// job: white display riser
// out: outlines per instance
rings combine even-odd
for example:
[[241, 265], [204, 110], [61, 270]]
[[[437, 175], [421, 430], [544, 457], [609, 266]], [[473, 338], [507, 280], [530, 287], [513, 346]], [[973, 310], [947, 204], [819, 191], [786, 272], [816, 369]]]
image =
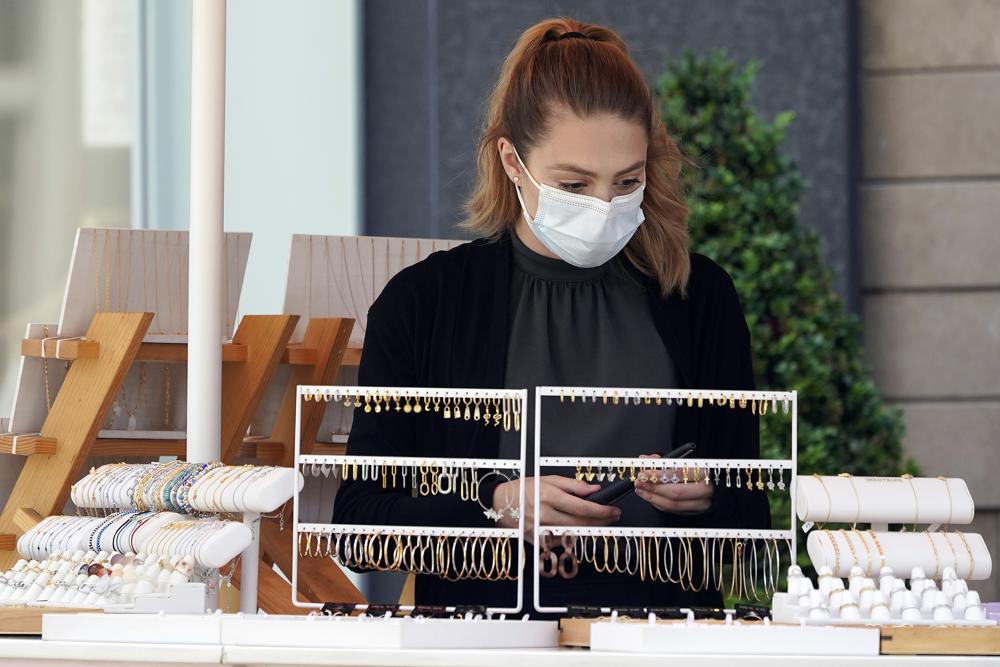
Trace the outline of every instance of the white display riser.
[[251, 646], [315, 648], [445, 649], [456, 648], [555, 648], [558, 644], [558, 624], [554, 621], [522, 621], [300, 616], [199, 614], [47, 614], [43, 616], [42, 640], [49, 641], [203, 644], [221, 644], [237, 646]]
[[433, 619], [429, 618], [413, 618], [247, 615], [238, 614], [222, 617], [222, 644], [237, 646], [297, 647], [302, 648], [407, 649], [449, 649], [554, 648], [558, 646], [558, 623], [554, 621]]
[[222, 614], [67, 614], [44, 614], [42, 621], [42, 641], [93, 643], [133, 643], [220, 645]]
[[861, 628], [797, 626], [778, 625], [766, 622], [720, 624], [678, 622], [674, 623], [644, 623], [601, 621], [590, 625], [590, 645], [592, 650], [625, 653], [646, 653], [678, 655], [729, 655], [874, 656], [879, 655], [880, 635], [878, 628]]
[[897, 619], [875, 620], [870, 618], [852, 619], [833, 618], [821, 619], [809, 619], [809, 609], [793, 604], [789, 604], [790, 596], [786, 593], [777, 593], [773, 595], [771, 615], [773, 620], [777, 623], [804, 624], [811, 626], [921, 626], [925, 627], [942, 626], [971, 627], [987, 627], [997, 625], [997, 621], [987, 619], [980, 621], [959, 619], [945, 620], [922, 619], [907, 620]]

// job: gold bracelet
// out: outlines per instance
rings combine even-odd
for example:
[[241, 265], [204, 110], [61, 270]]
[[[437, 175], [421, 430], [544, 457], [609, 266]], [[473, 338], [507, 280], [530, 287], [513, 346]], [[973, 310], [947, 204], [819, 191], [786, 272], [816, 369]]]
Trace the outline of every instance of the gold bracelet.
[[853, 565], [860, 567], [860, 564], [858, 560], [857, 554], [851, 541], [848, 534], [841, 528], [838, 532], [844, 536], [845, 541], [852, 556], [853, 561]]
[[825, 493], [827, 497], [828, 501], [828, 511], [826, 519], [822, 522], [824, 525], [829, 522], [832, 512], [832, 499], [830, 494], [821, 476], [817, 473], [813, 473], [813, 477], [819, 482]]
[[965, 548], [969, 557], [970, 565], [969, 574], [963, 579], [973, 579], [973, 574], [975, 570], [975, 559], [972, 551], [967, 542], [963, 532], [959, 530], [954, 531], [957, 533]]
[[839, 546], [834, 539], [830, 530], [824, 530], [833, 548], [835, 556], [834, 572], [836, 577], [840, 578], [840, 553]]
[[880, 560], [880, 574], [881, 570], [885, 565], [884, 551], [874, 531], [870, 529], [867, 532], [871, 537], [876, 547]]
[[852, 530], [856, 526], [861, 514], [860, 497], [857, 491], [852, 474], [844, 472], [839, 474], [838, 476], [849, 480], [852, 490], [856, 500], [856, 515], [852, 526]]
[[934, 555], [935, 561], [935, 569], [934, 573], [931, 578], [936, 579], [939, 577], [941, 569], [939, 555], [931, 534], [929, 530], [924, 530], [925, 534], [931, 546]]
[[953, 500], [952, 495], [950, 491], [950, 487], [947, 480], [944, 476], [938, 476], [937, 478], [942, 481], [944, 485], [948, 495], [949, 501], [949, 516], [948, 520], [945, 525], [945, 528], [948, 529], [953, 519]]
[[873, 577], [872, 573], [874, 562], [874, 558], [870, 548], [863, 536], [856, 528], [852, 528], [852, 533], [856, 534], [864, 548], [867, 556], [867, 560], [866, 577]]

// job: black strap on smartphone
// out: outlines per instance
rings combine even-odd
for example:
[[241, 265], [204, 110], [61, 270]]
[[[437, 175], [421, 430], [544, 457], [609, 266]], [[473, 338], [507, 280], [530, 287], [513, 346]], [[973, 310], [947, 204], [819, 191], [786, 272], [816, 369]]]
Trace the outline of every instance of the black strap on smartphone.
[[[585, 500], [604, 505], [612, 504], [620, 500], [630, 493], [634, 492], [634, 482], [627, 476], [604, 487], [584, 498]], [[694, 452], [696, 448], [696, 444], [692, 442], [688, 442], [673, 450], [663, 457], [669, 459], [682, 458]]]

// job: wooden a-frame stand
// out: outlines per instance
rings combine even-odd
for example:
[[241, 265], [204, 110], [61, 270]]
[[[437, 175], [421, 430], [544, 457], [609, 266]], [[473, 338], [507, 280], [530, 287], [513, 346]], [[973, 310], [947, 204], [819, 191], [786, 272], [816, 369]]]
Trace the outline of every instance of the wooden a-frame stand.
[[[185, 457], [186, 442], [182, 440], [97, 439], [98, 430], [134, 361], [186, 361], [187, 345], [172, 343], [142, 343], [154, 314], [101, 312], [95, 315], [83, 341], [67, 341], [56, 349], [55, 341], [24, 340], [21, 354], [73, 361], [38, 435], [0, 436], [0, 451], [28, 457], [0, 516], [0, 570], [8, 569], [17, 559], [16, 539], [46, 516], [60, 513], [87, 456]], [[292, 467], [296, 384], [330, 383], [344, 361], [353, 319], [315, 318], [309, 321], [303, 344], [288, 346], [298, 315], [244, 316], [232, 342], [223, 348], [221, 460], [231, 463], [239, 457], [278, 459], [274, 462]], [[288, 586], [271, 568], [272, 563], [290, 573], [292, 540], [291, 530], [279, 531], [277, 521], [262, 522], [262, 561], [258, 591], [260, 608], [269, 613], [302, 612], [291, 606]], [[271, 438], [247, 449], [243, 438], [279, 362], [293, 367]], [[364, 600], [333, 561], [318, 561], [300, 573], [304, 596], [315, 601]], [[303, 425], [303, 441], [313, 443], [326, 404], [315, 404]], [[348, 362], [357, 360], [348, 353]]]

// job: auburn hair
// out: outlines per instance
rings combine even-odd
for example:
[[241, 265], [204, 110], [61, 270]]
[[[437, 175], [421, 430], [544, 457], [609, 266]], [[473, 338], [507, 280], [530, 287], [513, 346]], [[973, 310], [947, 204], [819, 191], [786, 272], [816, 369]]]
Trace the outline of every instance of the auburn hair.
[[[690, 271], [688, 213], [680, 182], [681, 165], [687, 161], [667, 131], [655, 107], [652, 92], [621, 37], [613, 30], [563, 17], [540, 21], [523, 32], [505, 59], [499, 76], [487, 99], [477, 157], [477, 172], [473, 191], [463, 206], [468, 218], [458, 226], [495, 241], [512, 228], [521, 212], [519, 202], [496, 149], [498, 139], [504, 136], [515, 144], [523, 160], [545, 135], [552, 107], [562, 104], [582, 118], [605, 112], [643, 124], [648, 136], [645, 191], [642, 206], [645, 219], [622, 252], [637, 270], [656, 279], [664, 296], [676, 291], [684, 295]], [[565, 32], [579, 32], [587, 37], [559, 38]]]

